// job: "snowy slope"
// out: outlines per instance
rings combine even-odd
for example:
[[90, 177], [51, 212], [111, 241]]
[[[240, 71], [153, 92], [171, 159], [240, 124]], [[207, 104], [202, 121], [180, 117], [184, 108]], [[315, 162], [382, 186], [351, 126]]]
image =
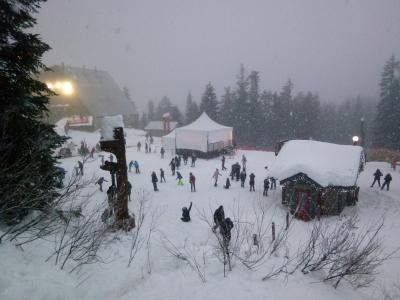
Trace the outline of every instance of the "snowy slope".
[[[142, 174], [129, 173], [129, 179], [133, 186], [132, 198], [143, 190], [149, 195], [148, 215], [157, 209], [160, 213], [157, 230], [153, 235], [149, 252], [143, 247], [131, 266], [127, 268], [131, 233], [116, 232], [118, 239], [101, 252], [109, 263], [88, 266], [78, 273], [68, 273], [68, 269], [61, 271], [51, 262], [43, 263], [53, 249], [51, 242], [40, 241], [24, 246], [23, 251], [7, 243], [0, 244], [0, 300], [21, 299], [172, 299], [228, 299], [232, 300], [247, 299], [323, 299], [366, 299], [367, 295], [374, 295], [381, 285], [389, 286], [396, 281], [400, 268], [400, 263], [397, 259], [387, 263], [374, 286], [363, 290], [354, 290], [345, 283], [336, 290], [329, 284], [319, 283], [317, 278], [296, 273], [285, 280], [281, 278], [264, 282], [260, 280], [276, 259], [255, 271], [249, 271], [236, 262], [225, 279], [222, 265], [213, 255], [214, 237], [208, 227], [200, 218], [199, 214], [203, 209], [211, 216], [213, 210], [222, 204], [226, 215], [231, 217], [238, 202], [245, 218], [251, 218], [253, 206], [260, 200], [269, 207], [268, 211], [278, 230], [284, 226], [285, 207], [280, 204], [280, 190], [272, 191], [267, 198], [262, 198], [262, 180], [268, 175], [265, 166], [271, 166], [275, 158], [273, 153], [254, 151], [239, 151], [234, 159], [227, 159], [226, 165], [229, 171], [224, 171], [218, 187], [213, 187], [212, 175], [215, 168], [221, 169], [220, 159], [204, 160], [198, 159], [196, 167], [182, 166], [181, 172], [184, 177], [184, 186], [178, 186], [168, 167], [171, 157], [168, 152], [162, 161], [159, 152], [148, 154], [138, 152], [134, 146], [127, 150], [127, 161], [138, 160]], [[379, 167], [384, 174], [389, 171], [389, 165], [382, 163], [368, 163], [358, 182], [361, 187], [359, 204], [355, 207], [345, 208], [344, 215], [355, 210], [359, 215], [362, 224], [369, 224], [385, 213], [386, 223], [384, 230], [385, 246], [390, 249], [400, 246], [398, 235], [400, 228], [400, 200], [399, 173], [392, 173], [393, 179], [391, 192], [381, 191], [376, 188], [369, 188], [374, 170]], [[247, 155], [247, 169], [256, 175], [256, 193], [248, 192], [248, 185], [243, 189], [238, 182], [233, 181], [231, 190], [222, 189], [222, 185], [229, 173], [230, 165], [240, 160], [242, 154]], [[196, 273], [183, 262], [171, 256], [161, 244], [164, 236], [180, 248], [184, 245], [199, 258], [204, 268], [206, 283], [202, 283]], [[310, 224], [295, 220], [289, 243], [294, 247], [299, 243]], [[101, 160], [98, 156], [85, 164], [85, 175], [89, 178], [94, 174], [108, 179], [110, 175], [98, 168]], [[159, 185], [160, 192], [153, 192], [150, 177], [152, 170], [159, 174], [159, 168], [165, 169], [167, 182]], [[194, 206], [191, 213], [192, 222], [183, 224], [180, 220], [182, 206], [188, 206], [192, 200]], [[94, 145], [97, 141], [94, 134], [71, 131], [72, 139], [78, 141], [84, 138]], [[93, 204], [103, 201], [106, 196], [94, 185], [87, 189], [96, 193], [90, 200]], [[189, 172], [193, 172], [197, 179], [197, 193], [191, 193], [187, 182]], [[140, 140], [143, 146], [145, 137], [127, 133], [127, 144], [134, 145]], [[62, 160], [62, 166], [71, 173], [78, 157]], [[136, 201], [129, 202], [131, 212], [137, 212]], [[150, 275], [147, 258], [150, 254], [151, 271]]]

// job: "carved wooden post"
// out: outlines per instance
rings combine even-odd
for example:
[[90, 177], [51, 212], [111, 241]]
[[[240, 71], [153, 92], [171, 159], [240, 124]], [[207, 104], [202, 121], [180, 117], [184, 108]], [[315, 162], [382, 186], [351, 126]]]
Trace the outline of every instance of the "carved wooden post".
[[[115, 210], [115, 219], [117, 228], [122, 228], [126, 230], [129, 230], [135, 227], [134, 219], [129, 216], [128, 205], [128, 186], [127, 184], [128, 180], [125, 147], [125, 140], [122, 126], [121, 127], [114, 128], [114, 140], [104, 140], [100, 141], [101, 150], [112, 153], [116, 156], [117, 162], [112, 162], [106, 161], [104, 165], [99, 168], [109, 171], [112, 177], [116, 175], [117, 199], [114, 210]], [[112, 185], [115, 185], [114, 181]]]

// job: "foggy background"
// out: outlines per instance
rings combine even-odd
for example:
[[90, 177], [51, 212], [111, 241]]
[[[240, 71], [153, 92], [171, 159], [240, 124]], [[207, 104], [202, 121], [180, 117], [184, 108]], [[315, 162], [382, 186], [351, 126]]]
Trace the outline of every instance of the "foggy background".
[[39, 13], [36, 30], [52, 48], [44, 57], [46, 65], [60, 64], [108, 70], [121, 87], [126, 85], [140, 111], [146, 110], [149, 98], [157, 102], [165, 95], [183, 108], [189, 90], [198, 103], [207, 83], [211, 81], [220, 97], [225, 86], [234, 85], [242, 62], [246, 69], [260, 71], [261, 87], [279, 91], [289, 77], [294, 81], [294, 90], [308, 90], [319, 93], [321, 101], [338, 102], [359, 95], [377, 97], [380, 74], [384, 64], [392, 53], [400, 57], [400, 0], [338, 0], [332, 1], [310, 0], [189, 0], [147, 0], [143, 1], [123, 0], [51, 0], [44, 4]]

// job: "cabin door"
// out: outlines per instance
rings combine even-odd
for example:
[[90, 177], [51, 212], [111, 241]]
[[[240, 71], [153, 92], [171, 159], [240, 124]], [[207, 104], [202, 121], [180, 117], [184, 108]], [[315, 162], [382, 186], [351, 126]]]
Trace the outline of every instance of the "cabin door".
[[311, 201], [310, 192], [309, 190], [301, 189], [295, 189], [296, 205], [296, 212], [295, 217], [304, 221], [306, 221], [310, 220], [310, 213]]

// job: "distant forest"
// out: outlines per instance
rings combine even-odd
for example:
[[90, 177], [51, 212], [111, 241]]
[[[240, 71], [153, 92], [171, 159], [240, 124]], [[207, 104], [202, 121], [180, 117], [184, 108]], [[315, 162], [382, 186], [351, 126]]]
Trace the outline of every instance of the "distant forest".
[[400, 64], [393, 55], [385, 65], [380, 83], [381, 93], [379, 99], [372, 99], [359, 96], [340, 103], [327, 103], [321, 100], [318, 94], [308, 91], [303, 91], [293, 94], [294, 83], [289, 79], [279, 91], [268, 90], [260, 87], [260, 77], [257, 71], [246, 72], [245, 68], [241, 64], [235, 87], [225, 87], [225, 92], [219, 98], [216, 94], [215, 89], [211, 82], [207, 84], [198, 104], [193, 98], [190, 92], [187, 97], [185, 112], [181, 112], [177, 106], [172, 104], [168, 97], [163, 97], [156, 106], [151, 99], [148, 103], [148, 111], [136, 119], [138, 127], [144, 128], [150, 120], [160, 120], [165, 111], [171, 113], [172, 117], [182, 125], [192, 123], [204, 110], [213, 119], [221, 124], [234, 127], [234, 137], [237, 145], [258, 148], [270, 148], [278, 141], [289, 139], [311, 139], [342, 144], [351, 144], [353, 135], [366, 137], [360, 143], [366, 147], [383, 147], [395, 149], [400, 149]]

